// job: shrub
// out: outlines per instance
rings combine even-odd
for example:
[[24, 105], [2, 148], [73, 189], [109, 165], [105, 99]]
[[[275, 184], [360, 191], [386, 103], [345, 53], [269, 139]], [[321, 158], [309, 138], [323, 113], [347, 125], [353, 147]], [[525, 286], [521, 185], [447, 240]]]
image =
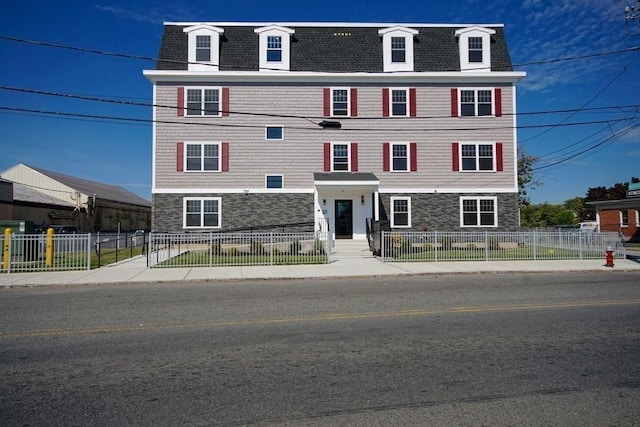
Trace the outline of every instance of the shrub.
[[314, 241], [313, 245], [313, 249], [314, 253], [320, 255], [324, 255], [325, 253], [324, 243], [319, 239], [316, 238]]
[[237, 256], [238, 254], [238, 249], [236, 247], [232, 247], [228, 249], [227, 254], [229, 256]]
[[500, 242], [498, 238], [494, 237], [490, 238], [489, 238], [487, 243], [490, 250], [496, 250], [500, 249]]
[[423, 246], [423, 250], [428, 252], [434, 250], [434, 245], [430, 243], [425, 243]]

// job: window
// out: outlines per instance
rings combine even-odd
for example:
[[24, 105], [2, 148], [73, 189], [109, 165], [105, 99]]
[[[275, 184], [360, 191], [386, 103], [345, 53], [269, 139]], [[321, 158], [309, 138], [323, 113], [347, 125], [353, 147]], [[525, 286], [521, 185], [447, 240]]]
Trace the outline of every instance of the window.
[[267, 189], [279, 189], [283, 188], [283, 175], [266, 175], [265, 180], [265, 184]]
[[391, 144], [392, 171], [408, 171], [408, 151], [406, 142], [401, 144]]
[[477, 90], [460, 90], [461, 116], [489, 116], [493, 115], [492, 90], [480, 89]]
[[463, 171], [494, 171], [494, 165], [493, 144], [461, 144], [461, 162]]
[[220, 171], [220, 144], [206, 144], [208, 143], [197, 144], [187, 143], [185, 153], [186, 171]]
[[282, 36], [267, 36], [267, 62], [282, 62]]
[[628, 210], [624, 210], [620, 211], [620, 216], [621, 224], [619, 224], [623, 227], [628, 227], [629, 223], [629, 219]]
[[221, 217], [220, 213], [221, 209], [221, 198], [193, 198], [189, 197], [184, 199], [183, 213], [184, 211], [183, 224], [183, 228], [220, 228], [221, 224]]
[[283, 140], [283, 127], [281, 126], [267, 126], [265, 129], [265, 139], [268, 140]]
[[333, 144], [333, 171], [349, 171], [349, 144]]
[[402, 63], [406, 62], [406, 52], [405, 37], [391, 37], [391, 62], [396, 63]]
[[471, 198], [463, 197], [461, 200], [461, 217], [462, 227], [497, 227], [497, 212], [496, 207], [497, 201], [495, 197], [489, 198]]
[[195, 58], [197, 62], [211, 62], [211, 36], [207, 35], [197, 35], [196, 38], [196, 58]]
[[469, 62], [483, 62], [483, 41], [482, 37], [468, 37], [468, 48]]
[[391, 116], [407, 116], [407, 90], [395, 90], [391, 90]]
[[410, 209], [411, 205], [411, 201], [410, 197], [391, 197], [391, 227], [411, 227], [411, 213]]
[[349, 112], [349, 89], [332, 89], [332, 116], [348, 116]]
[[220, 89], [187, 89], [186, 112], [186, 116], [221, 116], [220, 107]]

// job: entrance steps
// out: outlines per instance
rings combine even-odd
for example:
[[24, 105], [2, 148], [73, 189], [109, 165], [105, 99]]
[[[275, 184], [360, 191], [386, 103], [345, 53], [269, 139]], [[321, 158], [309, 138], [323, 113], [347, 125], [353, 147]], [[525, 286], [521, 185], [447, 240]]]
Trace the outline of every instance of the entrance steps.
[[353, 258], [373, 258], [374, 256], [369, 249], [368, 240], [335, 239], [334, 242], [334, 246], [329, 256], [329, 262], [334, 261]]

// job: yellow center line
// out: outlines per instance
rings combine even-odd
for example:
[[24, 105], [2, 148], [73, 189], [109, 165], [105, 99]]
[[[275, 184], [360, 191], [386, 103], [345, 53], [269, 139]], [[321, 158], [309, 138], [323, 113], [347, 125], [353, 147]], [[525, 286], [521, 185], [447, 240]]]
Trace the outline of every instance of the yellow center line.
[[601, 301], [571, 302], [544, 304], [518, 304], [514, 305], [454, 307], [438, 310], [425, 310], [415, 309], [361, 313], [337, 313], [303, 317], [280, 317], [276, 318], [196, 322], [172, 324], [147, 324], [78, 328], [64, 328], [17, 332], [0, 332], [0, 339], [38, 337], [81, 334], [98, 334], [136, 332], [167, 329], [185, 329], [207, 327], [222, 327], [256, 325], [279, 324], [308, 322], [369, 319], [378, 318], [442, 315], [446, 314], [483, 313], [532, 310], [549, 310], [558, 309], [640, 305], [640, 300], [622, 300], [618, 301]]

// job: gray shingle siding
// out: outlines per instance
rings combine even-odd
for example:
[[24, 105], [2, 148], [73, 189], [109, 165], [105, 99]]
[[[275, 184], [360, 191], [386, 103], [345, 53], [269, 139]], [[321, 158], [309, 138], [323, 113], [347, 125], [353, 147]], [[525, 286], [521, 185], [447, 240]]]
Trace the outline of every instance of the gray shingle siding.
[[[384, 27], [294, 27], [295, 32], [291, 41], [291, 71], [324, 72], [340, 73], [353, 72], [383, 73], [383, 56], [382, 41], [377, 31]], [[417, 72], [460, 71], [459, 46], [454, 32], [461, 27], [418, 27], [419, 34], [414, 37], [414, 65]], [[222, 26], [224, 33], [221, 38], [220, 49], [220, 71], [257, 71], [259, 67], [259, 37], [254, 32], [255, 26]], [[188, 39], [183, 30], [186, 26], [165, 25], [156, 67], [159, 70], [187, 70]], [[495, 33], [491, 39], [491, 65], [493, 71], [513, 71], [502, 27], [494, 27]]]

